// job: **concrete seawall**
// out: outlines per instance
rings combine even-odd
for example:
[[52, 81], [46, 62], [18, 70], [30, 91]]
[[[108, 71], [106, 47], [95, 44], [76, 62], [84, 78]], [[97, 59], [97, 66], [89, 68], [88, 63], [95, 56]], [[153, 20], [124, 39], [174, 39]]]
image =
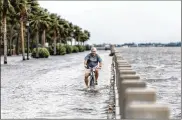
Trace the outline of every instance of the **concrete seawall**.
[[156, 90], [152, 88], [148, 88], [145, 81], [140, 80], [140, 76], [132, 69], [132, 67], [122, 56], [114, 47], [112, 47], [110, 56], [113, 56], [113, 60], [112, 64], [114, 69], [114, 89], [113, 87], [115, 94], [115, 118], [118, 119], [156, 119], [165, 120], [169, 119], [170, 113], [168, 106], [160, 104], [157, 103], [156, 98]]

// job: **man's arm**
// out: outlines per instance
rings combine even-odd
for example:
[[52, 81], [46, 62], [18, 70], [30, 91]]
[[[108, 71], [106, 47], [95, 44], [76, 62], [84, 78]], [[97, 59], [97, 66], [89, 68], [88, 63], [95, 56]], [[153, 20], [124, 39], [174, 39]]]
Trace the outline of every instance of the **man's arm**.
[[87, 65], [87, 62], [89, 58], [88, 54], [84, 59], [84, 67], [88, 66]]
[[98, 57], [99, 67], [102, 67], [102, 60], [100, 56], [98, 54]]
[[87, 64], [87, 60], [84, 60], [84, 66], [88, 65]]
[[102, 62], [99, 62], [99, 67], [102, 67]]

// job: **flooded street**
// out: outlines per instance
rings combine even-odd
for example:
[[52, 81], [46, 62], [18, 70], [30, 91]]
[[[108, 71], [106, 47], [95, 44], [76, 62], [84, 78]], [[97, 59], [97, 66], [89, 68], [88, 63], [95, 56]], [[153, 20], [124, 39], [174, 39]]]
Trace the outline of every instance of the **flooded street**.
[[[100, 76], [98, 82], [97, 92], [86, 91], [84, 83], [84, 72], [83, 61], [88, 52], [73, 54], [62, 56], [52, 56], [47, 59], [32, 59], [28, 61], [23, 61], [21, 56], [8, 57], [8, 65], [3, 65], [3, 57], [1, 57], [1, 117], [5, 119], [6, 118], [45, 118], [68, 119], [66, 118], [75, 119], [107, 119], [107, 110], [110, 98], [109, 97], [111, 70], [111, 63], [112, 57], [109, 57], [110, 51], [98, 51], [104, 62], [102, 70], [100, 72]], [[132, 67], [143, 80], [147, 82], [147, 87], [156, 88], [157, 92], [157, 102], [168, 105], [171, 113], [170, 115], [171, 119], [180, 119], [181, 115], [181, 48], [119, 48], [119, 50], [122, 55], [132, 66]]]
[[3, 57], [1, 57], [1, 119], [14, 118], [52, 118], [61, 119], [72, 118], [76, 119], [80, 118], [85, 119], [107, 119], [107, 110], [109, 99], [109, 93], [111, 61], [112, 59], [109, 55], [110, 51], [97, 51], [100, 55], [104, 62], [102, 70], [100, 70], [100, 76], [98, 82], [97, 92], [91, 92], [86, 90], [83, 79], [84, 79], [84, 68], [83, 61], [88, 52], [73, 54], [62, 56], [52, 56], [47, 59], [32, 59], [28, 61], [22, 61], [22, 57], [18, 56], [8, 57], [8, 65], [3, 65]]
[[170, 118], [173, 119], [181, 119], [181, 47], [158, 47], [160, 48], [152, 47], [144, 47], [142, 48], [122, 48], [117, 49], [121, 52], [121, 54], [132, 66], [133, 70], [135, 70], [139, 75], [143, 81], [146, 81], [148, 87], [152, 88], [156, 88], [157, 92], [157, 102], [159, 103], [166, 104], [169, 106], [170, 110]]

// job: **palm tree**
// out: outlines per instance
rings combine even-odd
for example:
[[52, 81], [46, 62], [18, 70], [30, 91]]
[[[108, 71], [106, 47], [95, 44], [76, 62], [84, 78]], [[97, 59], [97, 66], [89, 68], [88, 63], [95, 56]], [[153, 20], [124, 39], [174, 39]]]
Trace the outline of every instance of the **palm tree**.
[[40, 15], [42, 11], [41, 10], [37, 12], [37, 15], [32, 15], [30, 20], [30, 24], [34, 29], [33, 30], [36, 34], [36, 58], [40, 57], [38, 55], [38, 51], [39, 37], [39, 29], [41, 29], [43, 23], [44, 24], [45, 23], [44, 18], [43, 20], [41, 15]]
[[21, 32], [21, 36], [22, 50], [22, 54], [23, 60], [25, 60], [25, 56], [24, 41], [24, 22], [26, 21], [27, 17], [27, 9], [30, 8], [27, 0], [11, 0], [12, 5], [14, 6], [15, 10], [16, 11], [18, 16], [19, 16], [20, 20]]
[[59, 35], [60, 43], [62, 43], [60, 42], [67, 43], [67, 38], [69, 38], [69, 26], [68, 21], [67, 21], [63, 19], [60, 19], [59, 17], [59, 24], [61, 25], [59, 33], [60, 37]]
[[78, 43], [78, 45], [80, 40], [81, 34], [82, 31], [80, 30], [82, 30], [79, 26], [75, 25], [74, 28], [75, 29], [74, 32], [75, 46], [76, 44], [76, 40]]
[[38, 36], [37, 35], [36, 27], [35, 29], [34, 26], [30, 25], [33, 24], [34, 21], [35, 23], [35, 19], [32, 18], [39, 16], [37, 15], [40, 14], [40, 8], [37, 0], [28, 0], [29, 6], [31, 12], [29, 14], [29, 22], [33, 22], [30, 24], [29, 28], [30, 26], [29, 31], [30, 29], [29, 33], [30, 31], [30, 38], [31, 42], [30, 45], [31, 43], [30, 48], [32, 51], [34, 47], [35, 44], [36, 46], [36, 50], [37, 56], [38, 58], [38, 49], [37, 46], [38, 48], [39, 38], [37, 41], [37, 37], [38, 37], [39, 37], [39, 33]]
[[6, 22], [6, 16], [8, 8], [8, 1], [7, 0], [3, 0], [3, 32], [4, 46], [4, 64], [7, 64], [7, 35]]
[[40, 18], [37, 16], [35, 16], [31, 19], [30, 24], [32, 27], [33, 25], [34, 31], [36, 34], [36, 58], [40, 57], [38, 55], [38, 50], [39, 38], [39, 34], [40, 22]]
[[53, 30], [53, 34], [54, 46], [54, 55], [56, 55], [56, 43], [57, 37], [59, 33], [59, 28], [61, 28], [61, 25], [59, 23], [58, 18], [56, 14], [52, 14], [50, 15], [52, 24], [51, 25], [51, 30]]
[[[0, 3], [0, 35], [2, 32], [4, 36], [3, 40], [5, 40], [6, 42], [4, 45], [4, 51], [6, 47], [6, 54], [4, 55], [7, 55], [7, 42], [7, 38], [9, 42], [8, 44], [8, 48], [12, 43], [16, 41], [16, 51], [18, 54], [19, 45], [21, 45], [22, 55], [24, 61], [25, 59], [25, 55], [24, 40], [26, 37], [24, 33], [25, 33], [25, 22], [27, 21], [27, 17], [31, 18], [30, 31], [30, 36], [32, 47], [32, 49], [35, 44], [38, 52], [38, 46], [39, 40], [41, 40], [42, 46], [45, 47], [45, 40], [50, 43], [54, 43], [54, 55], [56, 55], [56, 44], [57, 40], [61, 43], [67, 43], [67, 41], [71, 41], [71, 45], [72, 43], [72, 39], [74, 38], [78, 44], [82, 44], [89, 39], [89, 35], [88, 32], [84, 31], [78, 26], [73, 25], [72, 23], [62, 18], [56, 14], [52, 14], [46, 9], [40, 7], [37, 0], [1, 0]], [[9, 12], [9, 8], [4, 9], [3, 5], [5, 4], [3, 3], [8, 3], [8, 5], [12, 5], [13, 6], [16, 13], [11, 12], [11, 14], [7, 12]], [[7, 24], [8, 29], [7, 30], [3, 29], [6, 28], [6, 27], [3, 23]], [[3, 11], [7, 11], [6, 14], [3, 14]], [[31, 12], [28, 12], [30, 8], [31, 8]], [[4, 19], [2, 18], [6, 18], [6, 21]], [[8, 32], [4, 32], [4, 31], [4, 30]], [[7, 19], [8, 17], [10, 20]], [[19, 24], [16, 23], [19, 22]], [[1, 34], [0, 37], [2, 36]]]
[[[7, 36], [9, 44], [9, 48], [10, 52], [8, 53], [11, 57], [12, 53], [12, 46], [13, 40], [17, 37], [18, 33], [18, 29], [17, 28], [19, 27], [17, 21], [15, 14], [8, 14], [7, 24], [9, 24], [7, 26], [8, 30], [7, 28], [8, 32], [7, 30]], [[11, 19], [12, 18], [14, 19]]]
[[51, 19], [50, 18], [46, 12], [43, 12], [43, 14], [41, 18], [42, 20], [40, 22], [41, 29], [42, 31], [42, 46], [45, 47], [45, 41], [46, 35], [46, 31], [49, 27], [51, 23]]
[[7, 25], [6, 21], [7, 13], [8, 12], [14, 13], [13, 8], [11, 5], [9, 0], [4, 0], [0, 2], [1, 4], [2, 5], [3, 5], [2, 13], [3, 27], [3, 32], [4, 46], [4, 64], [7, 64]]
[[31, 1], [31, 6], [32, 10], [30, 11], [32, 11], [32, 15], [36, 15], [34, 14], [39, 15], [41, 16], [40, 27], [42, 35], [41, 34], [42, 40], [42, 46], [45, 47], [46, 32], [46, 31], [48, 28], [51, 22], [49, 21], [51, 20], [47, 11], [47, 9], [41, 8], [38, 3], [37, 1], [33, 1], [32, 3]]
[[72, 23], [70, 21], [69, 25], [68, 32], [69, 39], [68, 39], [71, 43], [72, 46], [72, 40], [74, 36], [73, 37], [74, 33], [74, 27]]
[[60, 45], [63, 41], [63, 39], [65, 35], [64, 33], [65, 29], [64, 29], [63, 25], [60, 25], [59, 29], [57, 30], [59, 30], [58, 33], [57, 40], [58, 38]]
[[84, 30], [84, 33], [86, 36], [83, 42], [83, 46], [84, 44], [84, 42], [88, 41], [90, 37], [90, 32], [88, 30]]
[[80, 38], [80, 42], [81, 40], [82, 45], [84, 45], [84, 43], [87, 39], [88, 38], [87, 34], [86, 34], [83, 32], [82, 31]]
[[2, 34], [3, 29], [2, 16], [3, 7], [3, 3], [2, 0], [0, 2], [0, 42], [1, 50], [0, 48], [1, 56], [3, 54], [2, 50], [3, 40], [2, 35], [3, 37], [3, 32]]
[[19, 43], [20, 45], [19, 41], [20, 42], [19, 38], [20, 40], [20, 36], [21, 32], [18, 30], [20, 27], [20, 23], [17, 27], [17, 31], [16, 44], [16, 55], [20, 55], [19, 54], [20, 49], [19, 51]]

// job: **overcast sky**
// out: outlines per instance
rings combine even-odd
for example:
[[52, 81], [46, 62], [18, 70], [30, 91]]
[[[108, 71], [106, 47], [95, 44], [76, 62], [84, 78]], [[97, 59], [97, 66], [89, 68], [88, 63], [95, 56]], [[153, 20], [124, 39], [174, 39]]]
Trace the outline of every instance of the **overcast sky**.
[[181, 1], [39, 1], [40, 6], [48, 9], [52, 13], [56, 13], [62, 16], [62, 17], [84, 29], [86, 29], [91, 32], [91, 37], [88, 43], [119, 43], [119, 44], [131, 42], [139, 43], [140, 42], [163, 42], [161, 43], [181, 41]]

